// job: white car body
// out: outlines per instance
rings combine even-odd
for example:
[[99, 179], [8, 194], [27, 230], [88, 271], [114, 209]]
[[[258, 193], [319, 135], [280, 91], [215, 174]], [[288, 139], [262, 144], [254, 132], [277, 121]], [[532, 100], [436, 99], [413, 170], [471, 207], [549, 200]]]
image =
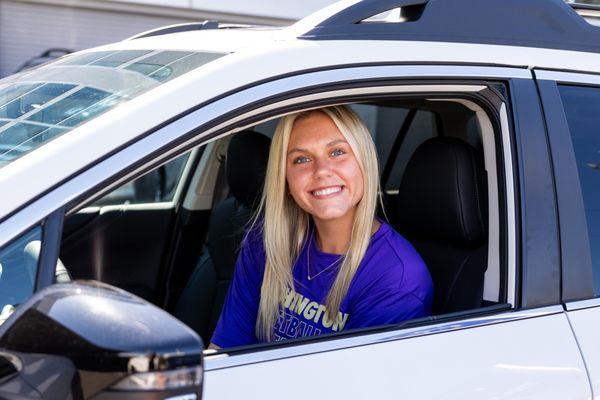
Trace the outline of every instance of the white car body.
[[[212, 30], [176, 33], [119, 42], [85, 52], [125, 50], [177, 50], [231, 53], [134, 98], [0, 169], [0, 247], [47, 216], [103, 183], [100, 193], [106, 193], [148, 166], [134, 164], [146, 155], [168, 148], [151, 162], [155, 166], [165, 162], [183, 149], [202, 143], [204, 138], [222, 129], [242, 130], [238, 122], [274, 109], [279, 116], [291, 104], [339, 97], [349, 93], [477, 92], [485, 79], [534, 81], [538, 79], [600, 86], [600, 53], [506, 45], [401, 40], [306, 40], [297, 38], [335, 12], [336, 8], [283, 30]], [[596, 334], [600, 321], [600, 301], [594, 298], [578, 302], [563, 302], [503, 310], [498, 313], [363, 334], [322, 341], [233, 353], [205, 351], [203, 399], [276, 398], [290, 399], [320, 398], [377, 399], [590, 399], [600, 397], [600, 346]], [[515, 168], [518, 151], [511, 140], [512, 111], [503, 104], [501, 160], [505, 162], [506, 190], [505, 208], [508, 233], [506, 302], [514, 305], [524, 279], [519, 274], [519, 233], [518, 194], [512, 190], [520, 174]], [[270, 96], [303, 90], [315, 84], [340, 84], [377, 78], [419, 79], [426, 82], [403, 88], [372, 85], [357, 89], [341, 88], [321, 93], [303, 94], [269, 103]], [[486, 276], [486, 292], [499, 293], [498, 266]], [[499, 249], [491, 247], [489, 256], [498, 256]], [[443, 83], [445, 79], [464, 83]], [[502, 223], [496, 215], [495, 226]], [[202, 126], [198, 134], [190, 133]]]

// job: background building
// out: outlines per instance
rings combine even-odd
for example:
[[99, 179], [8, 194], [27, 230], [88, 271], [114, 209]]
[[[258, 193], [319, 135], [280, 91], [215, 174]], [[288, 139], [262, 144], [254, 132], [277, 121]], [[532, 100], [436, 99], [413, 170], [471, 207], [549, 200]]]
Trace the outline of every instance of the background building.
[[223, 22], [268, 25], [288, 25], [308, 14], [333, 2], [332, 0], [179, 0], [0, 0], [0, 78], [12, 74], [26, 62], [50, 49], [64, 49], [74, 51], [124, 39], [134, 34], [157, 27], [172, 24], [213, 19]]

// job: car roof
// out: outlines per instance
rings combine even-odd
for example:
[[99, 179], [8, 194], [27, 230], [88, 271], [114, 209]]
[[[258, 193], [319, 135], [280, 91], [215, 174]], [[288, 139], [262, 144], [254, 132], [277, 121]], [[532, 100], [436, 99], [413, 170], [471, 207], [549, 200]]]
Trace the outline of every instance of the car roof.
[[114, 50], [146, 50], [151, 49], [197, 51], [227, 53], [236, 52], [251, 47], [261, 46], [284, 37], [282, 28], [251, 28], [219, 29], [193, 30], [127, 40], [85, 50], [84, 52]]

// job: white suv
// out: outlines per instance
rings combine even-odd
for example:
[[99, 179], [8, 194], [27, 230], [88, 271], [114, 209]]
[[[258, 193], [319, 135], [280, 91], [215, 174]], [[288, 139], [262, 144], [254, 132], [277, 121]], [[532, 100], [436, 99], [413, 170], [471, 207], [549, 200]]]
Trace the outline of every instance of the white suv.
[[[0, 318], [0, 398], [186, 399], [273, 398], [565, 399], [589, 399], [600, 395], [600, 299], [600, 26], [600, 7], [568, 5], [558, 0], [356, 0], [340, 2], [285, 29], [221, 26], [213, 22], [162, 28], [113, 44], [76, 53], [0, 81]], [[380, 214], [414, 244], [429, 268], [435, 285], [434, 316], [392, 325], [232, 349], [203, 350], [213, 331], [232, 273], [241, 234], [260, 192], [269, 140], [280, 115], [333, 104], [349, 104], [369, 127], [378, 150], [385, 207]]]

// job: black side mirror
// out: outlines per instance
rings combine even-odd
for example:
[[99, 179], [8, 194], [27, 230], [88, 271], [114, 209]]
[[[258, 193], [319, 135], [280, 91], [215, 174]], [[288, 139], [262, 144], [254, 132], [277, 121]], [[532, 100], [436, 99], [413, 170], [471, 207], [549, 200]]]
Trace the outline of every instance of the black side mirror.
[[160, 399], [171, 398], [195, 400], [200, 398], [203, 371], [201, 357], [203, 345], [198, 335], [171, 315], [139, 298], [119, 289], [95, 281], [53, 285], [37, 293], [26, 302], [20, 305], [14, 313], [0, 328], [0, 398], [7, 399], [37, 398], [72, 399]]

